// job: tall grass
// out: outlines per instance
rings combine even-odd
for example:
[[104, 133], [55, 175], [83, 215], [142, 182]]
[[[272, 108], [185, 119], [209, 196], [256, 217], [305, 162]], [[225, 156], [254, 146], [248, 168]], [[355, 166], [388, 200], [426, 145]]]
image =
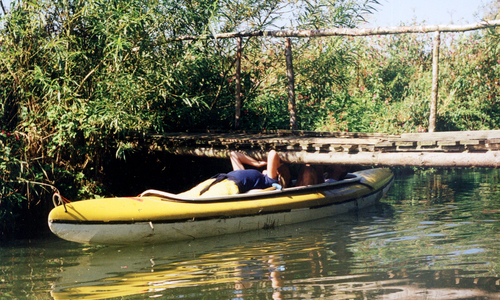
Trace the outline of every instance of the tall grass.
[[[254, 30], [277, 26], [277, 20], [284, 16], [290, 1], [274, 0], [219, 1], [111, 0], [19, 0], [6, 7], [2, 5], [0, 24], [0, 131], [6, 133], [0, 137], [0, 218], [4, 224], [13, 224], [30, 213], [45, 219], [52, 191], [50, 185], [56, 187], [73, 200], [103, 195], [106, 160], [127, 157], [127, 151], [134, 148], [122, 139], [131, 132], [160, 132], [186, 129], [231, 128], [233, 120], [235, 41], [222, 39], [168, 43], [168, 38], [184, 34], [197, 35], [220, 31]], [[263, 39], [250, 39], [246, 42], [243, 98], [251, 116], [260, 102], [262, 120], [247, 118], [246, 128], [283, 127], [287, 112], [281, 104], [281, 97], [286, 80], [283, 76], [280, 50], [262, 59], [262, 48], [274, 46]], [[354, 26], [377, 0], [316, 0], [312, 1], [293, 1], [293, 5], [309, 5], [309, 10], [299, 10], [297, 27], [320, 22], [326, 26]], [[314, 68], [323, 64], [312, 60], [298, 63], [306, 73], [316, 76], [315, 83], [310, 85], [305, 78], [302, 85], [305, 90], [321, 89], [321, 75], [314, 72]], [[313, 50], [314, 46], [306, 41], [300, 45], [304, 52]], [[324, 70], [333, 79], [338, 77], [325, 66]], [[342, 61], [336, 61], [336, 70], [341, 70]], [[303, 127], [309, 126], [308, 118], [303, 118]], [[0, 228], [1, 233], [10, 232], [5, 226]], [[329, 57], [337, 57], [333, 47]], [[322, 58], [317, 52], [313, 57]]]

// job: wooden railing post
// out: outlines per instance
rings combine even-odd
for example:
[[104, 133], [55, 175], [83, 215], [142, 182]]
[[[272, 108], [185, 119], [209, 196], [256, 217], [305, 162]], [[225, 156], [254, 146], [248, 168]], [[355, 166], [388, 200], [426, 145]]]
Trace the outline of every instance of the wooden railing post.
[[235, 77], [236, 77], [235, 82], [236, 86], [235, 99], [235, 121], [234, 126], [235, 130], [240, 128], [241, 120], [241, 109], [242, 105], [241, 96], [241, 70], [242, 38], [238, 36], [237, 41], [236, 66]]
[[288, 108], [290, 115], [290, 130], [297, 130], [297, 126], [296, 109], [295, 100], [294, 79], [293, 62], [292, 57], [292, 53], [291, 42], [290, 38], [286, 38], [285, 45], [286, 66], [287, 68], [288, 90], [288, 98], [289, 102], [288, 104]]
[[433, 51], [433, 59], [432, 88], [430, 105], [429, 124], [429, 132], [434, 132], [436, 125], [437, 105], [438, 99], [439, 77], [439, 58], [440, 36], [440, 32], [436, 31], [434, 40]]

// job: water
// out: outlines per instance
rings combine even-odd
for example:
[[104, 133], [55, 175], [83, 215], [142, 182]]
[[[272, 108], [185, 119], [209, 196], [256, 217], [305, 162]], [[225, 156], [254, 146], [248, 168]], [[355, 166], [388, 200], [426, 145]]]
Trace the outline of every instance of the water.
[[458, 299], [500, 299], [500, 195], [498, 170], [440, 170], [417, 175], [399, 172], [394, 186], [380, 204], [359, 212], [299, 225], [230, 236], [161, 245], [117, 247], [87, 246], [64, 241], [52, 236], [29, 241], [18, 241], [0, 247], [0, 299], [145, 299], [150, 298], [173, 299]]

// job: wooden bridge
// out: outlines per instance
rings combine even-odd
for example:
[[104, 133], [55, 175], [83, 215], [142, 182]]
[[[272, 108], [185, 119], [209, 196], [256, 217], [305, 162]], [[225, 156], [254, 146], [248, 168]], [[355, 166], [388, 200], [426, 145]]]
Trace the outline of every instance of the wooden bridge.
[[149, 135], [130, 137], [130, 141], [141, 147], [148, 147], [154, 151], [167, 151], [175, 154], [227, 158], [232, 150], [244, 152], [258, 159], [265, 159], [267, 152], [274, 148], [286, 163], [336, 164], [371, 166], [411, 166], [434, 167], [471, 167], [496, 168], [500, 166], [500, 130], [486, 131], [465, 131], [422, 133], [412, 133], [396, 135], [369, 133], [316, 132], [279, 130], [262, 132], [224, 132], [208, 131], [204, 133], [168, 133], [161, 135]]

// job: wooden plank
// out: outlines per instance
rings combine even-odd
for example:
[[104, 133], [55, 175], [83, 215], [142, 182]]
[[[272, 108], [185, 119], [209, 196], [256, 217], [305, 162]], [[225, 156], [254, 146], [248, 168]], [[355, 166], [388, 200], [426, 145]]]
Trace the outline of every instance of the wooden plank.
[[286, 149], [289, 151], [302, 151], [302, 146], [299, 144], [294, 144], [292, 145], [288, 145]]
[[358, 145], [345, 145], [343, 146], [344, 150], [345, 151], [349, 153], [357, 153], [359, 152], [359, 148]]
[[412, 141], [399, 141], [394, 144], [398, 147], [416, 147], [417, 143], [418, 142]]
[[359, 147], [360, 151], [369, 152], [374, 152], [375, 150], [375, 145], [359, 145]]
[[488, 140], [485, 146], [490, 150], [494, 150], [496, 151], [500, 150], [500, 139], [491, 139], [493, 140]]
[[455, 146], [459, 145], [459, 141], [448, 141], [444, 140], [446, 141], [438, 141], [438, 145], [441, 146]]
[[[496, 138], [491, 138], [491, 136], [500, 135], [500, 131], [486, 131], [484, 132], [468, 132], [457, 135], [453, 133], [444, 133], [442, 132], [430, 134], [404, 134], [402, 138], [392, 137], [386, 140], [379, 138], [345, 138], [317, 137], [313, 138], [305, 137], [286, 137], [280, 138], [276, 136], [270, 135], [265, 136], [261, 135], [256, 136], [240, 134], [236, 135], [219, 135], [214, 136], [197, 134], [193, 135], [186, 135], [172, 134], [164, 136], [156, 135], [152, 135], [147, 138], [155, 140], [160, 140], [166, 137], [169, 142], [181, 142], [187, 140], [195, 140], [200, 144], [209, 143], [209, 141], [218, 140], [222, 142], [247, 143], [249, 142], [254, 143], [293, 143], [295, 142], [317, 144], [344, 144], [373, 145], [379, 147], [391, 147], [394, 145], [404, 147], [426, 146], [427, 147], [436, 145], [443, 146], [470, 145], [481, 145], [481, 143], [500, 143], [500, 136]], [[434, 140], [430, 139], [434, 136]]]
[[275, 149], [278, 151], [286, 151], [288, 146], [287, 144], [280, 143], [276, 143], [278, 144], [275, 144]]
[[344, 148], [342, 146], [338, 145], [333, 145], [329, 148], [334, 148], [332, 149], [336, 152], [343, 152], [344, 150]]
[[237, 143], [235, 146], [236, 149], [251, 149], [253, 145], [252, 143]]
[[421, 142], [417, 142], [417, 150], [424, 151], [439, 151], [440, 149], [441, 148], [437, 145], [437, 141], [423, 141]]
[[482, 131], [448, 131], [444, 132], [424, 133], [407, 133], [401, 134], [400, 141], [413, 141], [436, 140], [434, 141], [443, 140], [483, 140], [495, 138], [500, 138], [500, 130], [486, 130]]
[[315, 144], [318, 145], [318, 150], [321, 152], [330, 152], [330, 144]]
[[395, 146], [395, 142], [387, 141], [382, 141], [380, 142], [375, 144], [376, 147], [393, 147]]
[[484, 141], [476, 140], [461, 140], [460, 143], [462, 145], [478, 145], [482, 143], [483, 145], [484, 143]]
[[316, 144], [302, 144], [302, 147], [305, 151], [310, 152], [317, 152], [315, 151], [320, 150], [315, 147]]

